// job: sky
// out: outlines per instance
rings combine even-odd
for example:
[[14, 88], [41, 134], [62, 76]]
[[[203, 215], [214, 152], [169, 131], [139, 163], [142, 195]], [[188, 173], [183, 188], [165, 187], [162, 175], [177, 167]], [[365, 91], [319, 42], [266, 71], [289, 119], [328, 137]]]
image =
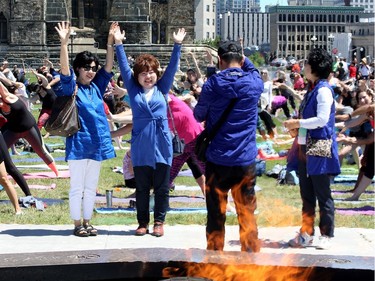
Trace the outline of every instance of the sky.
[[287, 0], [260, 0], [261, 12], [265, 12], [265, 6], [268, 5], [275, 5], [277, 4], [286, 6], [287, 5]]

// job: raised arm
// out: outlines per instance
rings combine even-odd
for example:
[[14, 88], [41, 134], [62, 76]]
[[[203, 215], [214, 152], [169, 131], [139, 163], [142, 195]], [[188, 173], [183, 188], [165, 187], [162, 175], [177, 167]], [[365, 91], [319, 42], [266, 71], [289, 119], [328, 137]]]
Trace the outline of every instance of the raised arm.
[[193, 52], [191, 52], [187, 53], [191, 56], [193, 61], [194, 65], [197, 75], [197, 77], [198, 79], [202, 77], [202, 75], [197, 61], [195, 56]]
[[168, 93], [173, 83], [175, 74], [177, 72], [178, 66], [180, 60], [181, 52], [181, 45], [183, 40], [186, 35], [186, 32], [184, 28], [181, 28], [177, 30], [179, 31], [173, 33], [174, 42], [175, 42], [172, 53], [171, 58], [167, 67], [163, 75], [159, 81], [158, 86], [163, 93]]
[[107, 42], [106, 62], [104, 68], [108, 73], [112, 72], [114, 57], [114, 46], [115, 40], [114, 35], [117, 29], [118, 31], [119, 29], [119, 27], [118, 22], [112, 22], [112, 23], [109, 30]]
[[60, 55], [61, 73], [66, 76], [70, 75], [69, 63], [68, 44], [71, 31], [70, 24], [67, 22], [62, 22], [57, 24], [59, 25], [55, 28], [58, 33], [60, 40], [61, 44], [60, 51]]
[[31, 70], [34, 75], [42, 82], [42, 86], [47, 89], [50, 88], [51, 88], [47, 79], [44, 75], [39, 73], [33, 69]]

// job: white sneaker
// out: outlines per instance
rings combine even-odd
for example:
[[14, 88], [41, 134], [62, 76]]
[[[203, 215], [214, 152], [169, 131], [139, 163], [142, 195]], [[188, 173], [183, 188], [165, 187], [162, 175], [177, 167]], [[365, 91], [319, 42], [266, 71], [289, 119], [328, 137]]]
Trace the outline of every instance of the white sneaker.
[[288, 244], [292, 247], [295, 248], [304, 248], [310, 246], [312, 246], [314, 237], [305, 232], [303, 233], [298, 233], [296, 237], [293, 239], [289, 240]]
[[325, 250], [327, 250], [332, 246], [331, 242], [331, 238], [327, 236], [320, 236], [319, 239], [317, 246], [316, 244], [316, 249]]

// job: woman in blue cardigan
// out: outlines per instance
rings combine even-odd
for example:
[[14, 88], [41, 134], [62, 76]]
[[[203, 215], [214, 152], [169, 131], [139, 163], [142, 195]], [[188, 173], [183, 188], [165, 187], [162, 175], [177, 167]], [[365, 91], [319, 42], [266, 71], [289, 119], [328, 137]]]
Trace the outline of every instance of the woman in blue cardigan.
[[[69, 69], [69, 64], [68, 47], [70, 35], [70, 27], [68, 22], [61, 22], [56, 29], [60, 37], [61, 45], [60, 55], [62, 92], [59, 94], [71, 95], [77, 90], [76, 100], [81, 126], [79, 131], [66, 139], [66, 160], [68, 161], [70, 174], [70, 186], [69, 197], [70, 215], [74, 222], [74, 235], [81, 237], [94, 236], [99, 233], [90, 223], [94, 207], [96, 193], [100, 172], [101, 162], [107, 159], [114, 158], [115, 154], [111, 139], [110, 132], [103, 105], [103, 95], [108, 84], [113, 75], [112, 71], [114, 55], [113, 47], [107, 47], [106, 64], [99, 70], [99, 61], [96, 55], [86, 51], [77, 54], [73, 62], [73, 69]], [[115, 21], [110, 28], [108, 38], [108, 45], [112, 46], [114, 39], [114, 30], [119, 29], [118, 25]]]
[[330, 176], [340, 174], [340, 165], [338, 155], [338, 148], [336, 140], [335, 127], [335, 109], [334, 94], [327, 80], [332, 68], [332, 57], [325, 49], [317, 48], [310, 52], [305, 65], [304, 70], [305, 77], [309, 82], [309, 89], [305, 95], [300, 107], [299, 119], [291, 119], [284, 122], [285, 127], [290, 130], [295, 128], [299, 128], [298, 134], [299, 154], [299, 166], [298, 166], [300, 185], [300, 192], [302, 200], [302, 226], [299, 232], [295, 238], [289, 241], [290, 246], [295, 247], [305, 247], [313, 245], [314, 226], [316, 202], [318, 200], [320, 220], [319, 225], [321, 235], [316, 247], [319, 249], [328, 249], [331, 245], [330, 240], [334, 235], [334, 202], [331, 194], [330, 183]]
[[161, 77], [159, 61], [151, 54], [142, 54], [135, 61], [132, 73], [122, 43], [125, 38], [125, 32], [116, 31], [114, 35], [116, 53], [122, 77], [129, 96], [133, 117], [133, 124], [131, 144], [131, 154], [136, 184], [136, 200], [137, 218], [139, 225], [134, 235], [142, 236], [148, 233], [148, 226], [150, 219], [149, 207], [150, 189], [154, 189], [155, 198], [153, 236], [160, 237], [164, 235], [163, 225], [169, 204], [169, 182], [170, 168], [173, 156], [170, 131], [168, 126], [167, 111], [167, 95], [172, 86], [179, 62], [181, 51], [181, 44], [186, 34], [183, 28], [173, 34], [174, 45], [170, 61], [165, 71]]

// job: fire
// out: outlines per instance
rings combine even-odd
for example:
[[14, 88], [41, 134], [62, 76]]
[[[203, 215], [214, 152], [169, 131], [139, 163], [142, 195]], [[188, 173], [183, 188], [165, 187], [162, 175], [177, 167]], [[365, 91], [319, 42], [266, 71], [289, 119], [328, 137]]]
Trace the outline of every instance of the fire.
[[[240, 264], [239, 259], [235, 258], [232, 261], [228, 260], [225, 261], [226, 264], [221, 264], [221, 260], [216, 263], [212, 263], [213, 258], [210, 256], [211, 263], [207, 263], [203, 262], [199, 263], [191, 263], [185, 264], [185, 267], [179, 268], [165, 268], [163, 272], [163, 277], [169, 278], [178, 277], [204, 278], [209, 280], [220, 281], [244, 281], [251, 280], [264, 281], [300, 281], [318, 279], [316, 280], [330, 280], [329, 276], [325, 275], [323, 279], [319, 278], [314, 272], [314, 267], [275, 266], [271, 265], [244, 264]], [[218, 253], [218, 257], [214, 258], [220, 259], [219, 251]]]

